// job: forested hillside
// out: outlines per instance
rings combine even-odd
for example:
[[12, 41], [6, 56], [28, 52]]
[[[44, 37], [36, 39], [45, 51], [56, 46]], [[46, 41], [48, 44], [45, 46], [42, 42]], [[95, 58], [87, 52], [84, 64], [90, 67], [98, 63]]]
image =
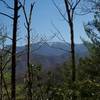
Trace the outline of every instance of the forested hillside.
[[0, 100], [100, 100], [100, 0], [0, 0]]

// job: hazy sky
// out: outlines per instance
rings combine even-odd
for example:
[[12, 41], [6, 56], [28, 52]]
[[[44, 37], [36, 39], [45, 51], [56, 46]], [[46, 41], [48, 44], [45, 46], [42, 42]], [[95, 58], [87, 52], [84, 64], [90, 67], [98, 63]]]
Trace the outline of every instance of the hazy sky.
[[[32, 32], [33, 36], [37, 34], [38, 32], [39, 36], [39, 37], [43, 37], [45, 35], [48, 39], [54, 35], [52, 34], [56, 32], [56, 31], [53, 26], [52, 23], [56, 24], [55, 25], [59, 30], [62, 34], [62, 35], [68, 43], [69, 41], [70, 43], [70, 35], [68, 31], [68, 26], [67, 24], [61, 16], [57, 10], [52, 2], [52, 0], [38, 0], [38, 1], [35, 5], [33, 12], [32, 21]], [[92, 17], [88, 15], [82, 16], [80, 16], [76, 15], [75, 18], [75, 22], [74, 26], [75, 32], [75, 43], [81, 43], [81, 41], [80, 36], [86, 39], [87, 37], [84, 31], [83, 24], [83, 23], [87, 23], [89, 19], [90, 21]], [[25, 41], [24, 37], [25, 39], [26, 34], [24, 26], [24, 21], [25, 21], [21, 12], [23, 11], [20, 11], [20, 15], [21, 15], [20, 19], [18, 23], [18, 29], [19, 27], [18, 34], [19, 38], [23, 38], [18, 42], [18, 45], [22, 45], [23, 43], [23, 39], [25, 43]], [[0, 15], [0, 22], [1, 26], [3, 24], [7, 26], [7, 30], [10, 36], [12, 32], [12, 21], [5, 17]], [[2, 11], [8, 13], [10, 16], [12, 12], [13, 11], [8, 11], [2, 3], [0, 3], [0, 11]], [[60, 0], [55, 0], [57, 1], [61, 1], [57, 3], [61, 9], [63, 13], [65, 13], [64, 9], [64, 5], [62, 1]], [[28, 0], [27, 1], [27, 14], [28, 12], [29, 7], [30, 3], [29, 0]], [[9, 4], [11, 4], [13, 7], [13, 3], [12, 1], [14, 0], [7, 0]], [[61, 41], [57, 38], [52, 39], [54, 40], [49, 40], [49, 42], [52, 41]], [[33, 0], [30, 0], [31, 1]], [[9, 42], [10, 44], [10, 41]]]

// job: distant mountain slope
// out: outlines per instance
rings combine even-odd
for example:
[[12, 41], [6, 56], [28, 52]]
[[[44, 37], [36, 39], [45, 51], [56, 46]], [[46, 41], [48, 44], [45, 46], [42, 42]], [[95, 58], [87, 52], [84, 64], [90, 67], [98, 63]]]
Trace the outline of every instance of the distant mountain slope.
[[[44, 69], [49, 70], [47, 69], [52, 69], [62, 64], [67, 60], [70, 55], [70, 46], [67, 42], [66, 44], [64, 43], [58, 42], [46, 43], [46, 42], [42, 44], [32, 44], [31, 47], [31, 52], [30, 56], [31, 60], [31, 63], [37, 63], [42, 65]], [[22, 54], [24, 55], [20, 56], [20, 58], [18, 60], [17, 66], [17, 70], [18, 74], [21, 73], [25, 73], [27, 67], [26, 66], [26, 60], [27, 62], [26, 55], [26, 51], [25, 46], [21, 46], [23, 47], [17, 47], [17, 52], [19, 52], [23, 51]], [[82, 44], [76, 44], [75, 47], [75, 49], [77, 57], [84, 57], [88, 55], [88, 51], [86, 47]]]

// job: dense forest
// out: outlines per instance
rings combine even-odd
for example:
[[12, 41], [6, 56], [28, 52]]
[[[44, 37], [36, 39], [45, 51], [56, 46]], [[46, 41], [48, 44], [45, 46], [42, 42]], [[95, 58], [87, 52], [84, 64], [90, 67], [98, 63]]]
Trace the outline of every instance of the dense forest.
[[[64, 33], [67, 35], [65, 36], [70, 35], [70, 43], [66, 42], [67, 41], [58, 27], [53, 23], [51, 23], [55, 31], [55, 33], [49, 38], [52, 39], [56, 37], [59, 39], [59, 42], [48, 42], [48, 38], [45, 36], [39, 39], [37, 34], [32, 33], [33, 28], [32, 24], [34, 24], [32, 20], [35, 15], [34, 13], [38, 6], [39, 0], [0, 0], [0, 5], [5, 6], [2, 8], [0, 8], [0, 100], [100, 100], [100, 0], [62, 0], [62, 8], [58, 1], [60, 0], [50, 0], [61, 17], [66, 25], [66, 29], [68, 33]], [[88, 23], [83, 23], [83, 26], [87, 39], [81, 36], [82, 44], [76, 44], [75, 41], [76, 27], [75, 20], [76, 16], [89, 16], [93, 17], [86, 22]], [[19, 26], [20, 23], [24, 23], [23, 31], [26, 35], [25, 41], [23, 41], [25, 45], [18, 46], [17, 43], [20, 39], [19, 37], [24, 33], [20, 33], [19, 29], [23, 27]], [[11, 23], [11, 27], [8, 26], [8, 22], [5, 23], [7, 24], [1, 23], [3, 18], [4, 21], [4, 17]], [[11, 33], [6, 29], [10, 27]], [[44, 18], [40, 17], [41, 20], [44, 20], [48, 17]], [[4, 8], [8, 11], [3, 10]], [[57, 34], [59, 34], [59, 38]]]

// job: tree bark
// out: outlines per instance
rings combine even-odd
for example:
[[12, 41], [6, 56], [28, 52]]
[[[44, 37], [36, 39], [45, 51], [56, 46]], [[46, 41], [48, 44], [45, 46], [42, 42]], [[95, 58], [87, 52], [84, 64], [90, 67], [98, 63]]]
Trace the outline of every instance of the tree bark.
[[28, 100], [32, 100], [32, 76], [31, 72], [30, 59], [30, 26], [29, 24], [27, 31], [28, 35], [27, 42], [28, 40], [27, 51], [27, 60], [28, 74], [28, 79], [29, 77], [28, 82]]
[[73, 24], [71, 21], [70, 25], [70, 29], [71, 37], [70, 36], [71, 42], [71, 53], [72, 65], [72, 81], [75, 82], [76, 80], [76, 70], [75, 57], [75, 50], [74, 37]]
[[[70, 44], [71, 49], [71, 53], [72, 67], [72, 79], [73, 85], [75, 83], [76, 79], [76, 70], [75, 57], [75, 49], [74, 36], [74, 30], [73, 19], [74, 9], [69, 7], [71, 6], [70, 5], [68, 0], [64, 0], [66, 8], [66, 10], [68, 18], [68, 23], [70, 31], [70, 36], [71, 46]], [[75, 92], [73, 89], [72, 100], [76, 100]]]
[[69, 8], [68, 1], [67, 0], [63, 0], [65, 1], [66, 10], [68, 18], [68, 22], [70, 30], [70, 34], [71, 38], [70, 36], [71, 44], [71, 53], [72, 67], [72, 81], [74, 82], [76, 79], [76, 71], [75, 58], [75, 50], [74, 37], [74, 33], [73, 20], [73, 10]]
[[17, 28], [18, 14], [18, 0], [15, 0], [14, 3], [14, 13], [13, 26], [13, 34], [12, 47], [12, 69], [11, 82], [11, 100], [16, 100], [16, 40], [17, 32]]
[[31, 23], [32, 13], [35, 2], [31, 4], [30, 13], [29, 11], [29, 15], [28, 17], [25, 9], [25, 5], [23, 5], [23, 12], [25, 17], [26, 23], [25, 27], [27, 31], [27, 62], [28, 76], [28, 91], [27, 96], [28, 94], [28, 100], [32, 100], [32, 73], [31, 69], [32, 71], [32, 66], [30, 64], [30, 37], [31, 27]]
[[0, 100], [2, 100], [2, 93], [3, 95], [2, 86], [3, 88], [2, 83], [3, 83], [2, 80], [3, 73], [2, 70], [2, 55], [1, 53], [0, 60]]

